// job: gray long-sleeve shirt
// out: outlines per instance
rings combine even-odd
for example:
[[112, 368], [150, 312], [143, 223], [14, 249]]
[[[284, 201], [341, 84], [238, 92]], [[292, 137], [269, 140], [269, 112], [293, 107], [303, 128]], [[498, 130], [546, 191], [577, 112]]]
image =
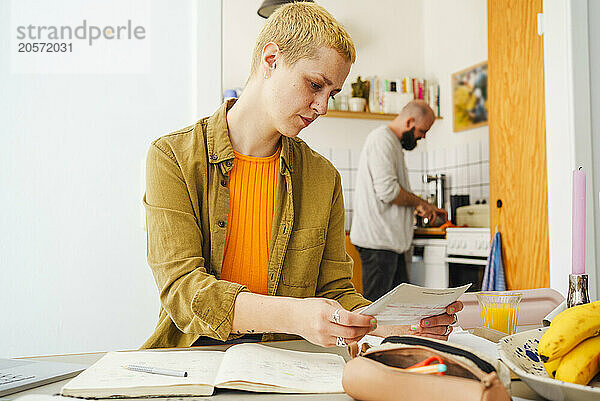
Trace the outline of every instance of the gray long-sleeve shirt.
[[399, 253], [405, 253], [410, 247], [413, 236], [413, 218], [414, 208], [409, 206], [401, 206], [391, 203], [398, 195], [401, 189], [411, 192], [401, 142], [388, 126], [381, 126], [372, 131], [367, 138], [360, 157], [354, 196], [354, 209], [350, 237], [353, 244], [364, 248], [390, 250]]

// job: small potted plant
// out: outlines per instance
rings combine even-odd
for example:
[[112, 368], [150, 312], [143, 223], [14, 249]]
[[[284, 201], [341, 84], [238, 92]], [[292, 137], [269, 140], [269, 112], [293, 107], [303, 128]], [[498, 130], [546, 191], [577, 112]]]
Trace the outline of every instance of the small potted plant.
[[352, 97], [349, 102], [349, 107], [350, 111], [362, 112], [363, 111], [368, 110], [369, 85], [369, 81], [363, 81], [359, 75], [357, 81], [351, 84], [352, 90]]

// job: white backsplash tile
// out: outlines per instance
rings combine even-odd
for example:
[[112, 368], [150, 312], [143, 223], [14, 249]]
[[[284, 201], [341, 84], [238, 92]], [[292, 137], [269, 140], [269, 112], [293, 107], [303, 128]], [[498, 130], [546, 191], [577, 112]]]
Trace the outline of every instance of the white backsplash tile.
[[435, 157], [434, 152], [427, 152], [426, 155], [427, 159], [427, 163], [425, 169], [427, 173], [431, 174], [435, 169]]
[[490, 203], [489, 194], [489, 185], [484, 185], [483, 187], [482, 185], [481, 195], [482, 199], [485, 199], [488, 204]]
[[446, 181], [448, 189], [449, 188], [451, 188], [457, 185], [456, 183], [458, 168], [456, 167], [450, 167], [446, 170], [447, 177], [447, 181]]
[[[447, 193], [454, 195], [468, 194], [472, 203], [483, 200], [489, 201], [489, 148], [487, 139], [483, 141], [457, 145], [453, 147], [426, 151], [417, 149], [404, 152], [406, 164], [409, 171], [409, 180], [411, 191], [419, 196], [426, 197], [435, 192], [435, 183], [423, 183], [422, 174], [446, 174], [446, 185]], [[345, 209], [345, 226], [348, 231], [351, 224], [356, 175], [361, 155], [361, 149], [352, 149], [339, 147], [333, 148], [312, 148], [331, 161], [338, 170], [341, 176]]]
[[472, 143], [468, 143], [468, 162], [471, 163], [475, 162], [479, 162], [482, 160], [481, 155], [481, 151], [480, 142], [470, 142]]
[[422, 169], [422, 156], [421, 158], [422, 153], [421, 152], [413, 151], [406, 151], [405, 150], [404, 155], [406, 166], [409, 171], [421, 171]]
[[353, 187], [351, 177], [351, 171], [349, 170], [343, 169], [345, 170], [337, 170], [339, 171], [341, 176], [342, 188], [345, 190], [349, 190]]
[[445, 151], [444, 149], [438, 149], [433, 152], [434, 154], [434, 162], [433, 167], [436, 172], [438, 172], [447, 166], [446, 162]]
[[470, 196], [470, 203], [473, 204], [476, 202], [481, 200], [481, 187], [479, 186], [473, 186], [469, 188], [469, 192], [468, 192]]
[[456, 169], [456, 176], [455, 185], [458, 187], [464, 187], [468, 185], [469, 181], [468, 171], [468, 167], [466, 166], [461, 166]]
[[489, 141], [488, 139], [481, 141], [482, 149], [482, 159], [485, 161], [489, 161]]
[[457, 165], [466, 165], [468, 162], [468, 149], [467, 145], [461, 145], [456, 147], [457, 163]]
[[343, 190], [343, 194], [345, 209], [352, 209], [353, 207], [353, 191], [347, 190]]
[[446, 165], [450, 168], [457, 166], [457, 155], [456, 148], [454, 147], [452, 148], [447, 148], [446, 151]]
[[422, 181], [422, 173], [418, 172], [413, 172], [409, 171], [409, 180], [410, 186], [413, 191], [417, 191], [418, 189], [420, 192]]
[[484, 183], [489, 183], [489, 162], [485, 161], [487, 162], [482, 163], [481, 168], [482, 166], [482, 173], [481, 171], [482, 181]]
[[480, 184], [482, 183], [481, 176], [481, 164], [473, 164], [468, 166], [469, 172], [469, 184], [474, 185]]

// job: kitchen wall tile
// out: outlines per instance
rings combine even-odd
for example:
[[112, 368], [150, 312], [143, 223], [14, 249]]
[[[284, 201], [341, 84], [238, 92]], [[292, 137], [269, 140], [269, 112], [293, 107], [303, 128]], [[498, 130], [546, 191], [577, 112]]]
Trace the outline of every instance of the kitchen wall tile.
[[451, 147], [453, 148], [447, 148], [446, 151], [446, 166], [450, 168], [455, 167], [457, 164], [457, 156], [456, 147]]
[[468, 166], [469, 172], [469, 185], [477, 185], [481, 184], [481, 164], [477, 163], [479, 164], [472, 164]]
[[485, 199], [488, 204], [490, 203], [489, 194], [489, 185], [485, 185], [481, 187], [481, 198], [484, 199]]
[[351, 230], [352, 214], [353, 214], [351, 210], [346, 210], [344, 216], [344, 223], [345, 231], [348, 232]]
[[405, 151], [404, 154], [406, 165], [408, 170], [411, 171], [416, 171], [420, 172], [422, 168], [422, 163], [421, 152], [411, 151]]
[[[429, 151], [416, 149], [404, 152], [406, 165], [409, 171], [409, 180], [410, 190], [418, 196], [425, 198], [435, 193], [435, 183], [422, 183], [422, 175], [426, 173], [431, 175], [440, 174], [446, 174], [446, 187], [447, 193], [453, 195], [468, 194], [471, 198], [471, 203], [485, 199], [489, 201], [489, 152], [489, 145], [487, 139], [482, 141], [459, 145], [454, 147]], [[317, 152], [329, 159], [340, 172], [341, 176], [345, 206], [346, 229], [350, 230], [356, 177], [362, 149], [334, 148], [315, 148]]]
[[489, 141], [490, 140], [486, 139], [481, 142], [482, 148], [482, 160], [487, 161], [489, 161]]
[[481, 173], [482, 183], [486, 184], [489, 183], [489, 161], [488, 163], [487, 161], [481, 164], [482, 169]]
[[423, 173], [427, 171], [427, 153], [423, 152], [420, 152], [421, 166], [421, 172]]
[[345, 190], [349, 190], [353, 188], [353, 187], [351, 179], [351, 171], [348, 169], [341, 169], [343, 170], [339, 170], [341, 176], [342, 188]]
[[409, 183], [412, 191], [420, 190], [421, 189], [422, 179], [421, 181], [422, 174], [419, 172], [413, 172], [409, 171]]
[[344, 189], [343, 192], [344, 205], [345, 209], [352, 209], [353, 207], [353, 197], [354, 191], [352, 191]]
[[435, 157], [434, 152], [428, 152], [426, 153], [427, 157], [427, 160], [425, 168], [425, 171], [430, 174], [435, 170]]
[[481, 187], [479, 186], [472, 186], [469, 188], [470, 202], [472, 204], [474, 204], [476, 202], [481, 200]]
[[481, 160], [481, 153], [480, 142], [472, 142], [468, 143], [468, 162], [471, 163], [480, 162]]
[[457, 167], [450, 167], [446, 169], [446, 186], [449, 188], [456, 186], [456, 176], [458, 169]]
[[463, 166], [467, 164], [469, 160], [468, 159], [468, 146], [466, 145], [461, 145], [456, 148], [457, 154], [457, 163], [459, 166]]
[[457, 170], [455, 184], [458, 187], [466, 187], [469, 183], [468, 167], [466, 166], [462, 166], [457, 168]]
[[445, 157], [445, 151], [442, 149], [438, 149], [434, 151], [434, 154], [433, 167], [436, 172], [438, 172], [443, 168], [446, 166]]

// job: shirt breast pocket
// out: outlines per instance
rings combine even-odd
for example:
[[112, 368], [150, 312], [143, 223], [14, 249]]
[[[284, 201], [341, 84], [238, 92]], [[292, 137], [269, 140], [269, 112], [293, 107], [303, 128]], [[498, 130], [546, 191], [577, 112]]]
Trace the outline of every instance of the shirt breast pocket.
[[[316, 284], [325, 243], [325, 229], [321, 227], [309, 228], [292, 230], [288, 244], [282, 271], [281, 280], [281, 284], [287, 288], [290, 296], [313, 296], [316, 289]], [[307, 294], [298, 292], [299, 289], [304, 289]]]

